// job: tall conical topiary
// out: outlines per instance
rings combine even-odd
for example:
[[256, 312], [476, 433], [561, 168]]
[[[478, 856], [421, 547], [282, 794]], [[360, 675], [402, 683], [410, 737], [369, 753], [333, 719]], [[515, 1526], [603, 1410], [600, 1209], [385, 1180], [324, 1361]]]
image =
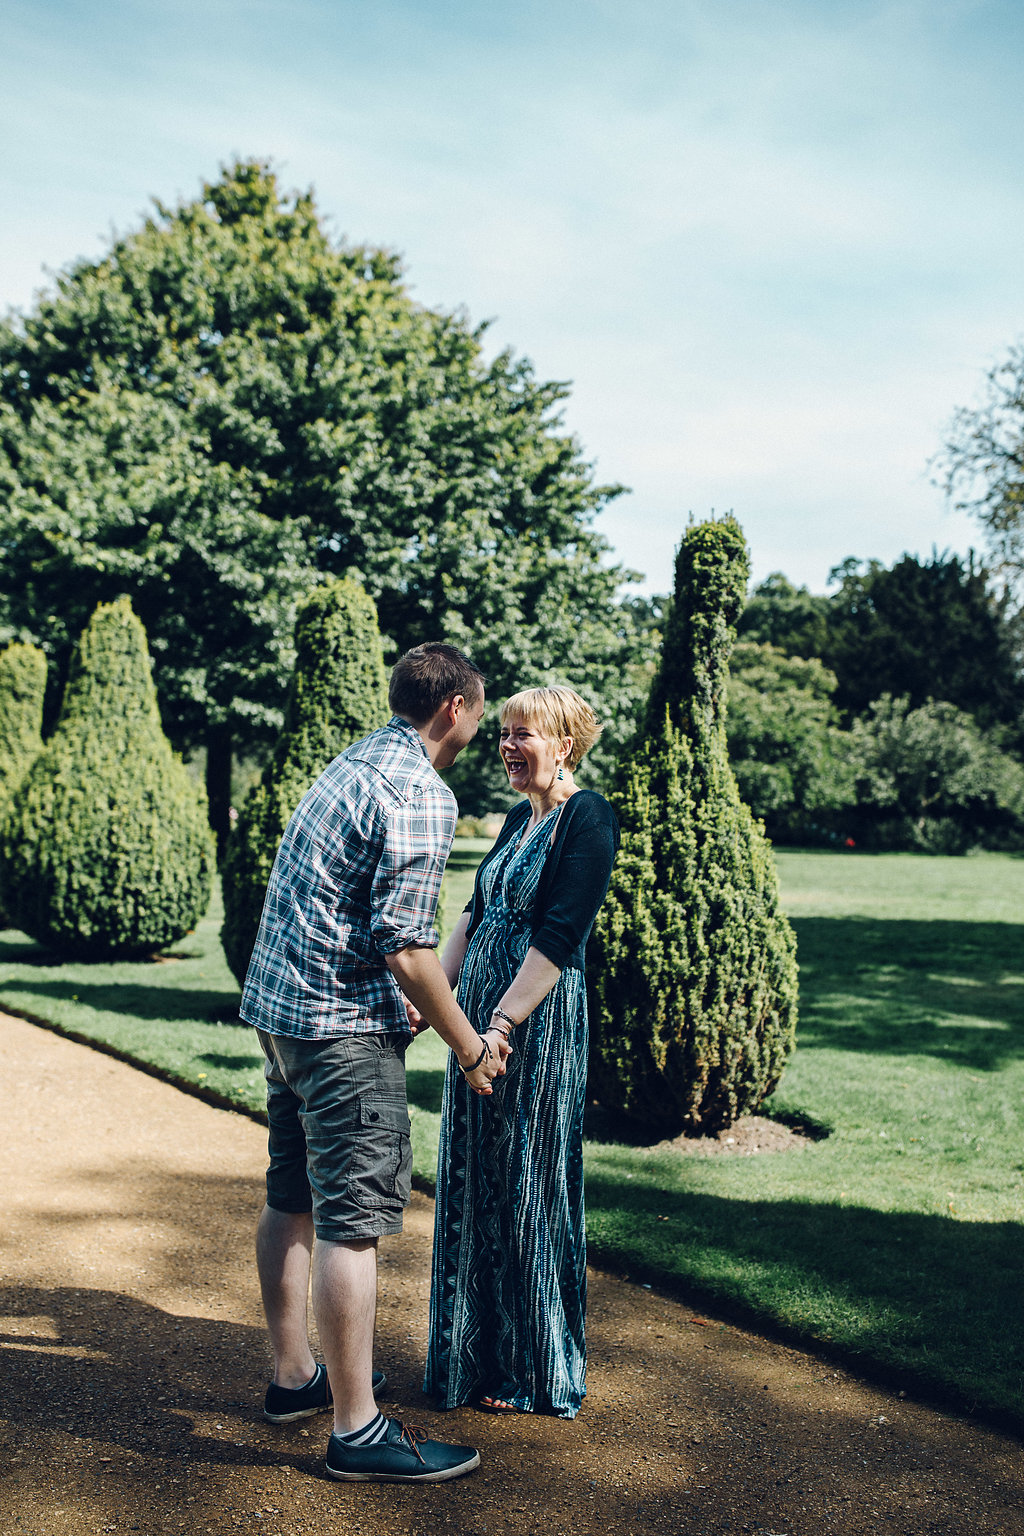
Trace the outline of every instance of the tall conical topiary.
[[[14, 643], [0, 652], [0, 823], [11, 799], [43, 745], [41, 730], [47, 671], [46, 659], [42, 650], [32, 645]], [[0, 927], [8, 926], [0, 889]]]
[[225, 918], [221, 936], [227, 962], [242, 986], [254, 944], [274, 858], [289, 819], [307, 789], [340, 751], [388, 719], [387, 678], [374, 602], [354, 580], [334, 578], [315, 589], [298, 615], [295, 632], [296, 661], [282, 730], [272, 760], [246, 798], [226, 850], [222, 871]]
[[101, 960], [144, 955], [181, 939], [207, 909], [211, 888], [214, 853], [204, 793], [171, 749], [161, 727], [145, 634], [126, 597], [98, 607], [82, 635], [73, 660], [57, 726], [15, 794], [0, 834], [0, 879], [13, 921], [38, 941], [79, 959]]
[[588, 956], [591, 999], [591, 1090], [604, 1106], [643, 1126], [652, 1141], [671, 1135], [712, 1133], [759, 1105], [775, 1086], [795, 1042], [797, 972], [793, 931], [781, 911], [773, 855], [760, 824], [741, 801], [727, 755], [724, 708], [728, 661], [748, 576], [748, 557], [741, 529], [732, 517], [692, 525], [677, 553], [674, 596], [645, 720], [623, 762], [612, 797], [622, 826], [622, 845]]

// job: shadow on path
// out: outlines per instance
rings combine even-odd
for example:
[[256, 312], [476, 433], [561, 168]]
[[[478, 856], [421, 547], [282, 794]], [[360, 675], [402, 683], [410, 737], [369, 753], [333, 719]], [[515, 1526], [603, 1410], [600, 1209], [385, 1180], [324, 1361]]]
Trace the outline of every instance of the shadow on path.
[[[1020, 1393], [1024, 1372], [1024, 1332], [1006, 1325], [1017, 1314], [1024, 1261], [1024, 1226], [1010, 1222], [970, 1222], [938, 1216], [791, 1201], [751, 1201], [633, 1184], [627, 1204], [615, 1179], [591, 1171], [587, 1177], [588, 1231], [594, 1261], [653, 1278], [658, 1264], [671, 1271], [673, 1249], [687, 1246], [711, 1254], [716, 1291], [728, 1294], [728, 1273], [755, 1267], [774, 1276], [774, 1284], [764, 1289], [769, 1316], [775, 1296], [775, 1324], [783, 1335], [796, 1322], [831, 1353], [892, 1384], [922, 1389], [967, 1411], [978, 1412], [978, 1395], [995, 1403], [988, 1419], [1021, 1433]], [[641, 1273], [636, 1264], [638, 1238], [653, 1267]], [[858, 1356], [867, 1341], [879, 1364], [866, 1367]], [[738, 1284], [734, 1316], [752, 1321], [741, 1307]], [[940, 1356], [928, 1342], [943, 1339]]]
[[403, 1237], [382, 1243], [377, 1355], [404, 1415], [444, 1437], [480, 1446], [484, 1465], [471, 1478], [429, 1487], [334, 1485], [322, 1473], [326, 1420], [274, 1428], [259, 1417], [267, 1359], [252, 1263], [252, 1229], [260, 1198], [266, 1139], [260, 1127], [186, 1096], [113, 1060], [18, 1020], [3, 1022], [8, 1103], [5, 1222], [0, 1229], [0, 1339], [4, 1388], [0, 1419], [0, 1529], [58, 1536], [129, 1531], [227, 1536], [241, 1528], [285, 1536], [437, 1536], [723, 1536], [759, 1532], [926, 1535], [970, 1529], [972, 1536], [1007, 1536], [1024, 1496], [1020, 1446], [978, 1428], [879, 1393], [811, 1356], [694, 1315], [685, 1305], [599, 1273], [592, 1276], [589, 1325], [592, 1359], [587, 1403], [575, 1423], [530, 1416], [495, 1420], [466, 1410], [434, 1413], [418, 1391], [425, 1350], [432, 1206], [415, 1195]]

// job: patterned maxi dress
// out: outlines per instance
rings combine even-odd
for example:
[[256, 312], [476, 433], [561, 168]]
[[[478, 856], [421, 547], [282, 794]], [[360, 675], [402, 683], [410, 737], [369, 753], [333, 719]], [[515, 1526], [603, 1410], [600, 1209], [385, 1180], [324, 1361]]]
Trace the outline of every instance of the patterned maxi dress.
[[[443, 1095], [431, 1295], [430, 1339], [424, 1389], [454, 1408], [488, 1394], [510, 1401], [519, 1409], [574, 1418], [585, 1393], [586, 1265], [582, 1157], [582, 1131], [587, 1069], [587, 1019], [584, 974], [567, 966], [549, 995], [514, 1031], [507, 1074], [494, 1080], [491, 1097], [473, 1095], [451, 1056]], [[482, 873], [485, 913], [467, 948], [460, 981], [460, 1003], [472, 1022], [486, 1021], [521, 966], [530, 943], [530, 913], [551, 842], [556, 807], [527, 836], [512, 840]]]

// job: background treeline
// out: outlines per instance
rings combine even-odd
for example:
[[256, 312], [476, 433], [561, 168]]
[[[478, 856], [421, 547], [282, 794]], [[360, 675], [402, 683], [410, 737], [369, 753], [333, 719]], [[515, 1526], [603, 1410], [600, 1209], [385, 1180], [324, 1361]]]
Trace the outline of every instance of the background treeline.
[[[0, 321], [0, 643], [38, 646], [47, 663], [42, 736], [52, 735], [77, 639], [99, 605], [127, 597], [148, 638], [162, 726], [172, 746], [205, 777], [211, 823], [224, 853], [231, 814], [276, 751], [295, 665], [295, 618], [313, 590], [339, 577], [354, 580], [376, 607], [385, 663], [422, 639], [443, 636], [468, 648], [488, 675], [491, 701], [525, 685], [567, 678], [592, 702], [607, 727], [583, 777], [607, 785], [643, 714], [669, 616], [667, 599], [636, 596], [633, 573], [613, 563], [593, 519], [623, 488], [600, 483], [559, 415], [568, 386], [538, 379], [526, 359], [484, 352], [484, 327], [413, 301], [394, 252], [332, 238], [310, 194], [285, 194], [262, 161], [231, 164], [192, 201], [163, 206], [98, 260], [73, 263], [26, 313]], [[741, 616], [728, 693], [729, 752], [744, 795], [776, 839], [946, 850], [1019, 844], [1022, 834], [1021, 649], [1017, 620], [980, 564], [941, 556], [884, 566], [848, 560], [822, 597], [773, 576], [755, 590]], [[980, 518], [1002, 583], [1024, 567], [1019, 474], [1024, 362], [1016, 352], [992, 377], [989, 405], [956, 418], [945, 461], [950, 487]], [[450, 774], [467, 817], [505, 809], [508, 789], [486, 727]]]
[[877, 561], [848, 560], [832, 572], [830, 595], [816, 595], [775, 573], [754, 590], [741, 618], [729, 689], [729, 750], [744, 795], [775, 839], [799, 843], [852, 841], [864, 847], [959, 852], [976, 846], [1018, 847], [1024, 839], [1024, 770], [1021, 766], [1022, 688], [1018, 621], [1009, 602], [973, 558], [935, 554], [926, 562], [907, 555], [889, 569]]
[[[571, 676], [609, 722], [595, 766], [599, 773], [633, 725], [650, 680], [641, 619], [620, 593], [632, 574], [611, 562], [593, 517], [622, 487], [600, 484], [559, 416], [567, 385], [538, 380], [528, 362], [507, 352], [486, 356], [481, 326], [413, 301], [394, 252], [332, 239], [309, 194], [285, 195], [265, 163], [247, 160], [230, 166], [193, 201], [157, 208], [140, 228], [115, 241], [103, 259], [72, 264], [29, 312], [0, 322], [0, 639], [37, 643], [47, 654], [50, 676], [44, 731], [51, 729], [75, 641], [98, 604], [127, 595], [149, 638], [164, 728], [176, 750], [203, 762], [212, 822], [222, 845], [229, 825], [232, 762], [265, 759], [280, 731], [293, 661], [296, 611], [314, 586], [332, 575], [355, 578], [375, 603], [388, 661], [415, 642], [443, 636], [472, 650], [496, 698], [526, 684]], [[501, 804], [501, 775], [486, 738], [464, 754], [452, 779], [469, 812]]]

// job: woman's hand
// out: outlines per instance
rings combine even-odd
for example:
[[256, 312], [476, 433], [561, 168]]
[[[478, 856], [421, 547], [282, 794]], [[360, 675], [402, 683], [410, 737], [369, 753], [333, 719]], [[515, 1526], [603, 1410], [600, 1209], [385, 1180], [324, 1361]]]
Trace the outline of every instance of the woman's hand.
[[485, 1037], [491, 1043], [492, 1047], [497, 1053], [500, 1063], [497, 1075], [504, 1075], [506, 1071], [506, 1063], [512, 1052], [512, 1047], [505, 1030], [490, 1027]]
[[429, 1023], [418, 1009], [406, 998], [404, 1004], [412, 1036], [414, 1038], [431, 1027]]

